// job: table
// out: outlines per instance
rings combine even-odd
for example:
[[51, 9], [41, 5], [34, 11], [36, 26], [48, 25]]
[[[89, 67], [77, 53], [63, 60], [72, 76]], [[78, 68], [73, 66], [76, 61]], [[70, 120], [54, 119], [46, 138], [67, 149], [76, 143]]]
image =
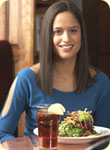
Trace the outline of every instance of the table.
[[[26, 136], [22, 137], [14, 138], [16, 139], [9, 140], [0, 145], [0, 150], [39, 150], [37, 146], [38, 142], [38, 137], [34, 135], [31, 135], [31, 137]], [[57, 150], [84, 150], [90, 146], [91, 146], [91, 144], [75, 145], [57, 144], [59, 145], [58, 146]], [[36, 146], [33, 146], [34, 145]]]

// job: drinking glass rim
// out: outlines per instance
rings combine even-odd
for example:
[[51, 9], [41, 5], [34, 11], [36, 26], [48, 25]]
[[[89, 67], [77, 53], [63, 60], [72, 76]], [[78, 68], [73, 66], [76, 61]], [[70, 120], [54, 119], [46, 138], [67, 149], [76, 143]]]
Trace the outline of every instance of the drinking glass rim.
[[35, 107], [37, 108], [41, 108], [41, 109], [45, 107], [46, 108], [47, 108], [52, 104], [39, 104]]

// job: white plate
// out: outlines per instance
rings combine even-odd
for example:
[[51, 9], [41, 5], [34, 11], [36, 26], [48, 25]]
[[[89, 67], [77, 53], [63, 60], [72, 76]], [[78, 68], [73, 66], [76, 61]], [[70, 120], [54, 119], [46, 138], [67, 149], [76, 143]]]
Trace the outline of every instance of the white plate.
[[59, 143], [70, 144], [85, 144], [89, 143], [94, 142], [101, 139], [102, 138], [108, 136], [110, 136], [110, 129], [104, 127], [94, 126], [94, 129], [97, 133], [101, 133], [101, 135], [95, 136], [79, 137], [58, 137], [58, 141]]
[[[108, 128], [96, 126], [94, 126], [94, 130], [98, 133], [101, 133], [101, 135], [95, 136], [81, 137], [58, 137], [58, 143], [69, 144], [85, 144], [97, 141], [98, 140], [99, 140], [104, 137], [110, 136], [110, 129]], [[35, 128], [33, 131], [35, 135], [38, 135], [38, 128]]]
[[38, 135], [38, 128], [35, 128], [33, 131], [34, 134], [37, 135]]

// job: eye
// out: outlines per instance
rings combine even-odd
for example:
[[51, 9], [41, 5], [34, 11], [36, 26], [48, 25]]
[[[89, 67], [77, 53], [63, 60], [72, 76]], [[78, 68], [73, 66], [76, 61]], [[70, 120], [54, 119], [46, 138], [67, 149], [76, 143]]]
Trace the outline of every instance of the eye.
[[53, 31], [54, 34], [59, 35], [62, 33], [62, 30], [58, 29], [58, 30]]
[[70, 29], [71, 34], [72, 33], [75, 33], [79, 31], [76, 29]]

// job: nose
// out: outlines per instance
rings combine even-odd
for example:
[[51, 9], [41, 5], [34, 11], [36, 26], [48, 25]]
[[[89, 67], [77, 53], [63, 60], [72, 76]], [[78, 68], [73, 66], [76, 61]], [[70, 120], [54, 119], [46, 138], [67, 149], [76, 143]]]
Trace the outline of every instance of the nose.
[[69, 42], [70, 40], [70, 36], [68, 32], [66, 30], [63, 34], [63, 41], [65, 42]]

